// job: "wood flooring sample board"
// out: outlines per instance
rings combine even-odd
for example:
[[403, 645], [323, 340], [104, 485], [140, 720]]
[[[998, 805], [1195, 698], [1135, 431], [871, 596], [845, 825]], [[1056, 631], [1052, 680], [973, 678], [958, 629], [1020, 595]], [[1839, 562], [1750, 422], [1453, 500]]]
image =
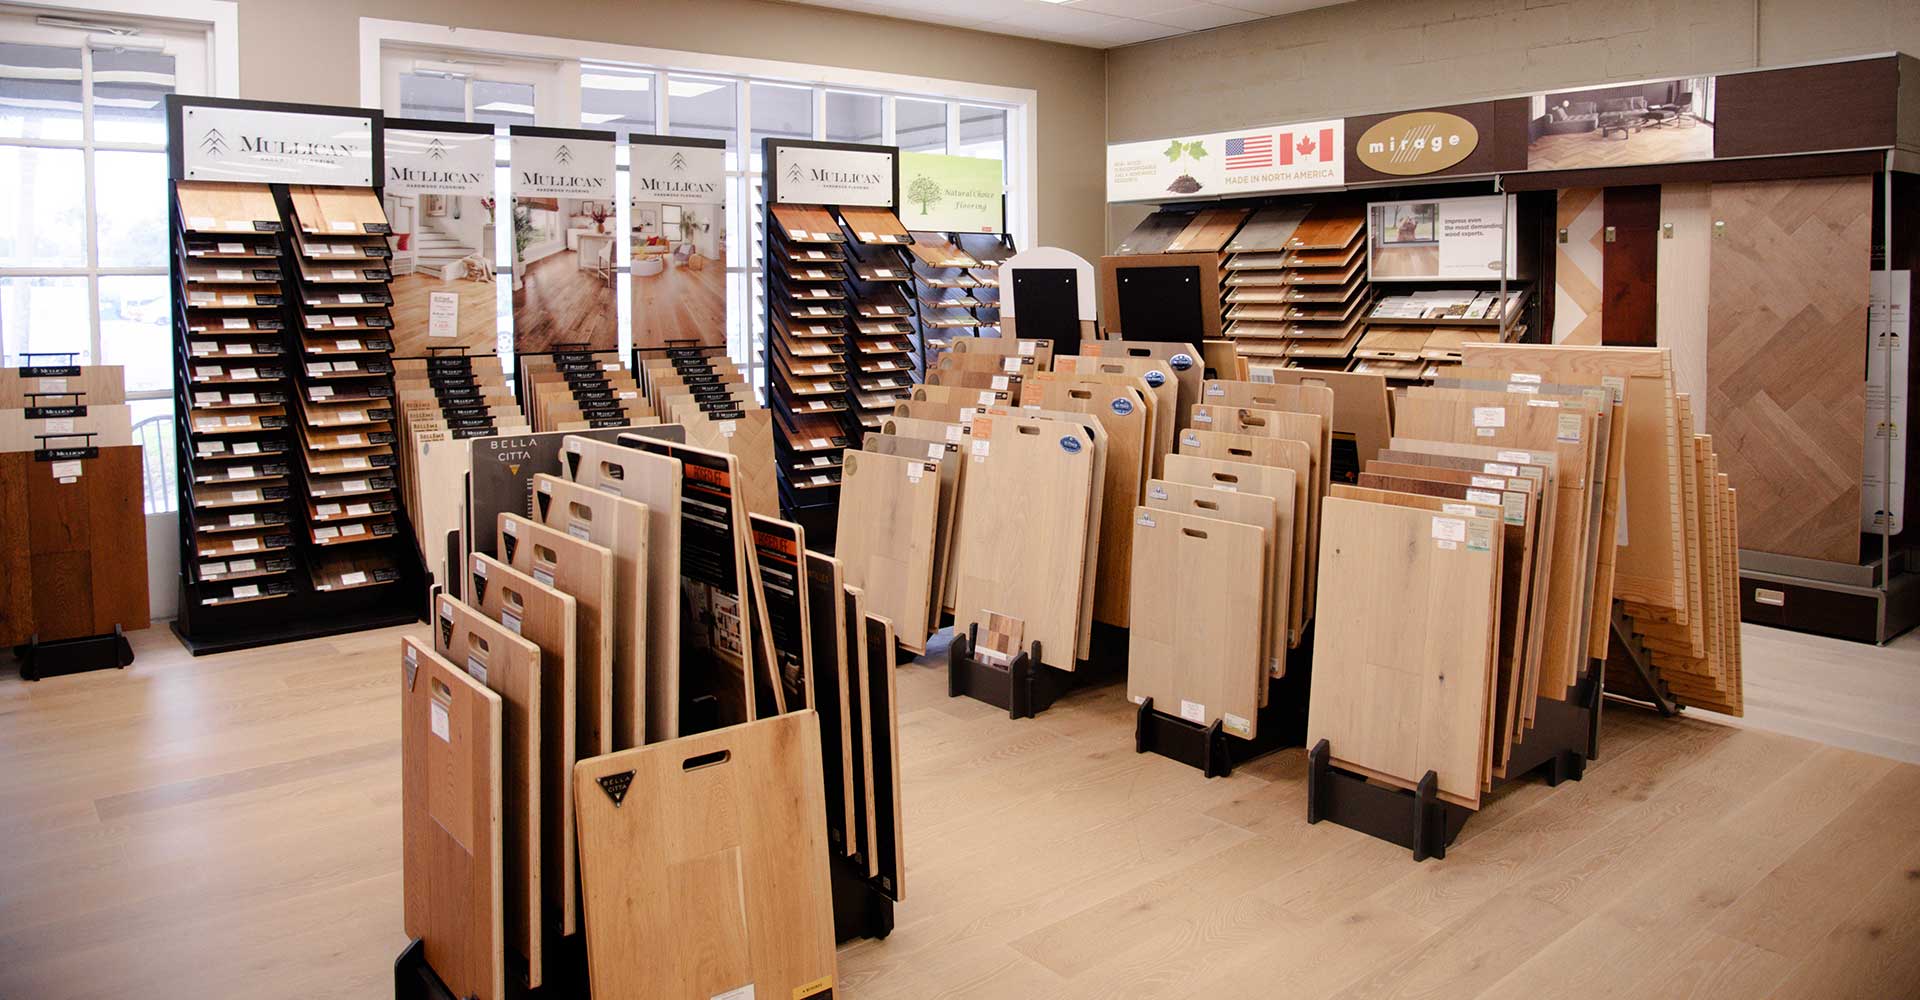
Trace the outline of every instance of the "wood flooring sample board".
[[499, 696], [412, 637], [402, 637], [402, 804], [405, 933], [423, 942], [426, 960], [454, 995], [489, 1000], [504, 1000], [504, 968], [502, 702]]
[[1479, 808], [1489, 683], [1496, 640], [1500, 536], [1498, 521], [1329, 497], [1325, 504], [1320, 612], [1317, 626], [1307, 743], [1328, 739], [1334, 764], [1409, 789], [1433, 769], [1441, 798], [1472, 808]]
[[514, 514], [499, 514], [496, 551], [507, 565], [537, 582], [575, 598], [576, 710], [576, 742], [580, 757], [594, 756], [613, 750], [612, 687], [613, 553], [608, 549]]
[[1204, 726], [1220, 720], [1224, 731], [1246, 740], [1254, 737], [1268, 669], [1261, 643], [1267, 544], [1265, 532], [1259, 527], [1141, 506], [1135, 509], [1133, 606], [1127, 692], [1136, 703], [1152, 697], [1157, 711]]
[[1292, 531], [1291, 508], [1272, 497], [1252, 492], [1234, 492], [1167, 480], [1150, 480], [1144, 504], [1148, 508], [1254, 526], [1262, 530], [1263, 561], [1261, 631], [1261, 663], [1271, 676], [1279, 676], [1286, 659], [1292, 567], [1289, 543]]
[[917, 654], [926, 652], [926, 639], [922, 627], [929, 617], [940, 493], [940, 460], [850, 451], [843, 456], [840, 504], [838, 510], [837, 553], [848, 585], [859, 587], [867, 596], [868, 612], [905, 625], [894, 630], [902, 647]]
[[576, 767], [589, 972], [595, 997], [684, 1000], [726, 997], [805, 1000], [832, 996], [836, 973], [832, 897], [822, 796], [819, 721], [812, 711], [800, 711], [582, 761]]

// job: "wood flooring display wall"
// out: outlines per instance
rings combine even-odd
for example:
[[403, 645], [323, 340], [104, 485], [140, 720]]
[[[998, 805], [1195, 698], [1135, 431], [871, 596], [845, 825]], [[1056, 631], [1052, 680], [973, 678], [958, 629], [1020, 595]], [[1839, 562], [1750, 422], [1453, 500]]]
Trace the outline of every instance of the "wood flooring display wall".
[[511, 204], [513, 346], [516, 355], [546, 353], [566, 349], [601, 351], [616, 350], [619, 341], [615, 301], [618, 234], [615, 230], [614, 134], [609, 132], [516, 126], [511, 129]]
[[974, 233], [936, 234], [947, 241], [950, 250], [941, 250], [930, 240], [923, 244], [918, 237], [910, 251], [914, 254], [915, 323], [922, 351], [922, 370], [926, 370], [952, 344], [964, 338], [996, 337], [1001, 335], [1001, 312], [1000, 265], [1012, 256], [1011, 237]]
[[1291, 203], [1261, 209], [1227, 246], [1226, 289], [1227, 335], [1250, 363], [1278, 367], [1298, 358], [1299, 366], [1345, 368], [1362, 331], [1361, 320], [1368, 298], [1364, 205], [1355, 200], [1333, 199]]
[[[179, 633], [197, 652], [414, 619], [421, 578], [419, 548], [402, 505], [396, 409], [391, 229], [377, 187], [314, 183], [190, 180], [193, 175], [244, 176], [249, 169], [290, 180], [380, 176], [377, 114], [174, 97], [168, 102], [174, 158], [172, 228], [182, 565]], [[345, 154], [311, 150], [265, 168], [208, 150], [212, 132], [255, 126], [259, 115], [284, 116], [285, 128], [328, 128]]]

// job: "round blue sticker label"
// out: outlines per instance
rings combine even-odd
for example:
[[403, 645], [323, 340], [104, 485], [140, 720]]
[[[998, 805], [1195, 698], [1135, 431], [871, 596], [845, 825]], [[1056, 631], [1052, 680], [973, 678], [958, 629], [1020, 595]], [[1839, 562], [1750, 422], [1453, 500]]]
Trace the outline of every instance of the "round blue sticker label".
[[1157, 388], [1163, 385], [1167, 379], [1167, 374], [1158, 370], [1149, 370], [1144, 376], [1146, 382], [1152, 387]]
[[1113, 412], [1122, 416], [1127, 415], [1133, 412], [1134, 406], [1130, 400], [1123, 398], [1117, 398], [1112, 400], [1110, 405]]
[[1070, 454], [1079, 453], [1082, 449], [1083, 445], [1075, 436], [1067, 435], [1060, 438], [1060, 445], [1062, 449]]
[[1170, 365], [1177, 371], [1185, 371], [1194, 365], [1194, 358], [1190, 355], [1183, 352], [1174, 354], [1170, 359]]

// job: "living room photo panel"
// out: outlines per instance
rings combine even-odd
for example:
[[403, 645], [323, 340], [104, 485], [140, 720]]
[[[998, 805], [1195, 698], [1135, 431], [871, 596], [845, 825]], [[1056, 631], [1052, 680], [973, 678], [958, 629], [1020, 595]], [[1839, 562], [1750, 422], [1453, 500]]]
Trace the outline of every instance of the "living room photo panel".
[[614, 292], [617, 270], [614, 135], [605, 132], [516, 127], [511, 129], [514, 351], [518, 354], [547, 353], [567, 347], [607, 352], [619, 346]]
[[385, 133], [385, 210], [391, 225], [394, 357], [420, 359], [436, 349], [457, 349], [459, 353], [479, 354], [493, 352], [497, 336], [495, 265], [498, 234], [494, 176], [494, 138], [490, 127], [424, 122], [394, 125], [391, 118]]
[[631, 171], [629, 240], [631, 247], [631, 317], [634, 347], [644, 350], [686, 346], [726, 346], [726, 258], [728, 242], [724, 147], [723, 141], [634, 135], [630, 137]]
[[1531, 100], [1527, 170], [1546, 170], [1606, 167], [1705, 160], [1714, 158], [1714, 79], [1710, 77], [1683, 77], [1632, 84], [1594, 87], [1535, 95]]

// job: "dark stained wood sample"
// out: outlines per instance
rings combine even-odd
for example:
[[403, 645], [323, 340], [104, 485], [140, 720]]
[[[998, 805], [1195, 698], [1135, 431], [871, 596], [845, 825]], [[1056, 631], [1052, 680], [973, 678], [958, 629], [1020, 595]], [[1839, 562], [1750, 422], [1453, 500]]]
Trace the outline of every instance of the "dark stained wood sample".
[[1602, 206], [1604, 233], [1611, 235], [1602, 245], [1603, 272], [1601, 319], [1602, 343], [1607, 346], [1656, 347], [1656, 282], [1660, 213], [1660, 187], [1652, 185], [1608, 188]]
[[0, 647], [24, 644], [33, 634], [33, 580], [28, 539], [28, 506], [27, 467], [33, 460], [30, 452], [0, 452]]

